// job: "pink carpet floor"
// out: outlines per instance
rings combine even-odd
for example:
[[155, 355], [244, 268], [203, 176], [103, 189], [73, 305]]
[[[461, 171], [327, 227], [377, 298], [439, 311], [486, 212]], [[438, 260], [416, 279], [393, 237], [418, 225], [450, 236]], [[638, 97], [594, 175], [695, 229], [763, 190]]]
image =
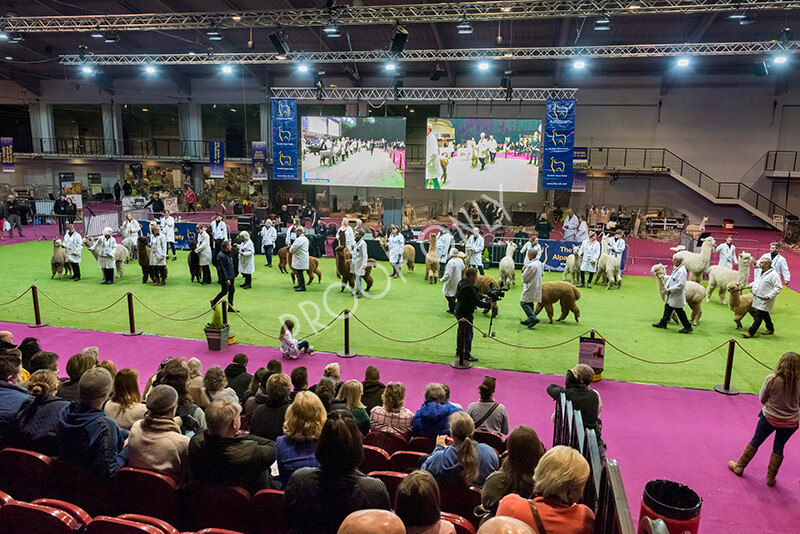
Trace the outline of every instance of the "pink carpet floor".
[[[797, 435], [786, 447], [787, 456], [774, 489], [763, 484], [771, 445], [771, 438], [762, 448], [741, 479], [728, 472], [727, 460], [738, 458], [754, 429], [760, 405], [755, 395], [723, 396], [716, 392], [617, 382], [604, 380], [594, 385], [603, 397], [603, 436], [608, 445], [608, 457], [618, 459], [634, 519], [638, 519], [642, 490], [648, 480], [663, 478], [678, 481], [694, 489], [704, 499], [700, 532], [708, 533], [795, 533], [800, 519], [800, 456]], [[332, 361], [340, 362], [343, 379], [362, 379], [367, 365], [377, 365], [384, 382], [398, 380], [407, 385], [407, 406], [415, 411], [421, 402], [425, 385], [432, 381], [449, 383], [453, 401], [465, 406], [477, 398], [477, 387], [487, 373], [497, 378], [498, 388], [496, 399], [507, 406], [512, 428], [522, 424], [533, 426], [546, 446], [552, 443], [551, 415], [554, 405], [544, 390], [551, 383], [563, 383], [563, 377], [477, 368], [459, 372], [446, 365], [360, 357], [342, 360], [331, 354], [318, 353], [294, 362], [284, 361], [284, 373], [299, 365], [307, 366], [312, 381], [320, 377], [324, 365]], [[56, 351], [61, 357], [60, 368], [62, 376], [67, 358], [87, 346], [98, 346], [102, 359], [112, 359], [118, 368], [131, 367], [139, 369], [142, 388], [163, 357], [199, 357], [205, 368], [214, 365], [226, 366], [237, 351], [249, 354], [251, 371], [280, 356], [278, 349], [237, 344], [221, 352], [210, 352], [202, 341], [150, 336], [127, 337], [117, 334], [48, 327], [33, 329], [21, 324], [0, 322], [0, 329], [10, 330], [18, 342], [27, 336], [37, 336], [44, 350]]]

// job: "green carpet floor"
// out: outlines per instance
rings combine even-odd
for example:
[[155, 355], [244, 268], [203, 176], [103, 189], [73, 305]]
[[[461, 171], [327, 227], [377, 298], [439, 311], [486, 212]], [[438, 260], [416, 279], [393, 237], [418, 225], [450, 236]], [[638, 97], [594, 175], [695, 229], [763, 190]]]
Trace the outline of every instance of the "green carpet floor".
[[[783, 353], [800, 347], [800, 295], [786, 288], [779, 296], [773, 314], [778, 335], [744, 340], [732, 321], [733, 313], [716, 299], [704, 305], [703, 317], [692, 335], [679, 335], [673, 325], [667, 332], [650, 327], [663, 312], [653, 277], [624, 277], [622, 290], [606, 290], [602, 287], [581, 290], [579, 323], [570, 315], [564, 323], [546, 324], [546, 319], [532, 331], [518, 324], [523, 315], [519, 305], [521, 283], [516, 284], [499, 304], [499, 315], [494, 322], [495, 340], [483, 338], [477, 331], [473, 348], [481, 367], [561, 374], [577, 362], [578, 341], [551, 348], [528, 349], [517, 346], [543, 347], [554, 345], [594, 329], [620, 349], [635, 357], [661, 362], [674, 362], [697, 356], [735, 337], [755, 356], [772, 367]], [[40, 289], [43, 320], [54, 326], [123, 332], [129, 327], [125, 300], [101, 313], [78, 313], [104, 308], [130, 290], [153, 310], [177, 320], [202, 314], [219, 287], [190, 284], [185, 252], [179, 252], [178, 261], [169, 262], [169, 278], [165, 288], [142, 284], [138, 264], [128, 263], [124, 277], [111, 286], [100, 285], [101, 275], [91, 254], [84, 249], [83, 281], [51, 280], [49, 261], [52, 249], [50, 242], [34, 242], [0, 247], [0, 305], [10, 300], [35, 283]], [[323, 283], [314, 283], [306, 293], [294, 293], [288, 275], [264, 267], [263, 256], [258, 258], [251, 291], [237, 288], [235, 302], [243, 317], [261, 331], [277, 337], [283, 315], [298, 318], [300, 338], [311, 333], [310, 320], [324, 326], [344, 308], [354, 309], [353, 298], [329, 285], [336, 282], [334, 260], [321, 260]], [[405, 281], [389, 280], [381, 270], [375, 269], [375, 284], [370, 293], [381, 298], [359, 300], [354, 314], [371, 328], [398, 341], [418, 340], [435, 335], [454, 323], [439, 285], [431, 286], [424, 279], [424, 266], [418, 265], [415, 273], [405, 276]], [[609, 379], [707, 389], [722, 382], [727, 346], [691, 362], [669, 365], [646, 364], [607, 346], [604, 377]], [[455, 328], [441, 336], [418, 343], [386, 341], [351, 318], [351, 347], [361, 355], [443, 363], [452, 362], [455, 350]], [[148, 333], [203, 340], [202, 328], [211, 315], [187, 322], [162, 319], [136, 302], [135, 309], [137, 327]], [[732, 385], [746, 392], [757, 391], [767, 371], [737, 347]], [[336, 352], [343, 347], [343, 321], [335, 321], [330, 328], [309, 338], [317, 350]], [[30, 294], [12, 304], [0, 306], [0, 321], [32, 322], [33, 316]], [[277, 347], [277, 341], [260, 334], [233, 315], [230, 320], [238, 342]], [[486, 331], [490, 319], [479, 314], [475, 324]], [[560, 273], [547, 273], [544, 281], [560, 280]], [[67, 308], [56, 307], [47, 297]], [[496, 269], [486, 273], [496, 278]]]

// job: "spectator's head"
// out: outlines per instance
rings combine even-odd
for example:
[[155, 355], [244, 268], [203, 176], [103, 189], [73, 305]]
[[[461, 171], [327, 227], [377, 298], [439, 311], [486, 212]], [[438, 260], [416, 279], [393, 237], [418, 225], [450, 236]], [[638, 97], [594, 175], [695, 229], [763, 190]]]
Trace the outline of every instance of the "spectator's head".
[[333, 362], [326, 365], [323, 372], [323, 376], [332, 378], [336, 382], [340, 382], [340, 367], [337, 362]]
[[445, 393], [445, 403], [448, 403], [450, 400], [450, 393], [451, 395], [450, 389], [448, 384], [444, 383], [441, 384], [441, 385]]
[[209, 434], [218, 438], [229, 438], [234, 437], [240, 428], [240, 422], [241, 406], [239, 403], [227, 398], [213, 400], [210, 405], [206, 408], [205, 414], [207, 427]]
[[100, 410], [109, 397], [113, 389], [114, 381], [109, 372], [104, 368], [94, 367], [83, 373], [79, 381], [79, 397], [81, 404], [89, 406]]
[[296, 395], [294, 400], [287, 410], [285, 416], [283, 428], [285, 435], [290, 439], [297, 441], [314, 441], [318, 439], [324, 424], [327, 418], [326, 410], [318, 396], [313, 393], [305, 391], [301, 391]]
[[21, 359], [23, 368], [24, 368], [30, 372], [30, 362], [32, 355], [41, 350], [37, 339], [32, 337], [26, 337], [17, 347], [21, 352], [22, 356]]
[[360, 240], [365, 234], [361, 227], [358, 227], [355, 231], [355, 238], [358, 240]]
[[117, 370], [116, 366], [113, 361], [109, 360], [104, 360], [97, 363], [97, 367], [103, 368], [109, 371], [113, 379], [117, 374]]
[[178, 396], [178, 403], [182, 405], [188, 405], [192, 403], [188, 390], [189, 372], [187, 366], [182, 364], [181, 360], [173, 360], [164, 367], [163, 373], [163, 377], [160, 383], [172, 387], [176, 392]]
[[348, 409], [361, 409], [365, 408], [364, 404], [360, 401], [363, 394], [363, 386], [358, 380], [349, 380], [343, 383], [337, 396], [337, 398], [345, 401]]
[[261, 385], [262, 379], [267, 373], [267, 369], [264, 367], [259, 367], [254, 373], [248, 385], [247, 391], [252, 395], [255, 395], [258, 391]]
[[47, 399], [52, 397], [56, 394], [60, 384], [57, 373], [51, 370], [39, 370], [30, 375], [28, 382], [28, 393], [33, 396], [40, 399]]
[[380, 381], [380, 374], [378, 370], [375, 366], [370, 365], [366, 367], [365, 374], [365, 381]]
[[272, 403], [284, 402], [288, 402], [290, 391], [290, 380], [288, 376], [282, 373], [278, 374], [274, 374], [269, 377], [266, 387], [266, 393], [268, 401]]
[[202, 365], [199, 359], [195, 357], [191, 357], [187, 362], [188, 370], [190, 378], [194, 378], [202, 376]]
[[434, 525], [440, 520], [440, 492], [436, 479], [428, 471], [416, 470], [405, 477], [399, 485], [396, 493], [394, 510], [407, 528], [412, 527], [424, 528]]
[[43, 351], [39, 351], [31, 357], [29, 371], [33, 373], [39, 370], [49, 370], [57, 372], [57, 366], [58, 356], [56, 353]]
[[83, 353], [76, 354], [69, 358], [66, 365], [66, 372], [70, 382], [78, 382], [83, 374], [94, 367], [97, 363], [96, 357], [82, 352]]
[[478, 534], [536, 534], [534, 530], [524, 522], [515, 518], [504, 516], [497, 516], [486, 521], [478, 530]]
[[175, 389], [167, 385], [158, 385], [148, 392], [146, 405], [149, 416], [155, 418], [173, 418], [176, 412], [178, 403], [178, 394]]
[[290, 375], [292, 386], [295, 391], [300, 391], [308, 389], [308, 377], [307, 368], [303, 365], [292, 370]]
[[593, 368], [586, 364], [577, 364], [572, 370], [573, 375], [577, 377], [584, 385], [589, 386], [594, 379], [595, 375]]
[[406, 530], [400, 518], [390, 511], [375, 509], [366, 509], [353, 512], [346, 517], [338, 529], [337, 534], [372, 534], [379, 532], [386, 534], [405, 534]]
[[579, 501], [583, 493], [584, 487], [590, 473], [590, 469], [587, 461], [578, 451], [570, 447], [558, 445], [552, 448], [542, 456], [534, 472], [535, 491], [537, 495], [558, 500], [566, 506], [570, 506]]
[[0, 381], [4, 381], [13, 384], [19, 384], [21, 377], [21, 355], [19, 350], [15, 349], [10, 349], [0, 353]]
[[478, 388], [479, 393], [481, 402], [492, 402], [496, 387], [496, 380], [494, 377], [486, 376], [483, 381]]
[[14, 342], [13, 333], [9, 331], [0, 331], [0, 342], [2, 342], [6, 343], [13, 346]]
[[533, 478], [535, 469], [546, 450], [533, 429], [527, 426], [519, 426], [510, 433], [506, 441], [506, 445], [508, 453], [503, 461], [502, 468], [505, 486], [509, 490], [528, 499], [531, 495], [534, 488]]
[[212, 366], [207, 370], [203, 380], [203, 385], [209, 395], [219, 392], [226, 388], [228, 383], [223, 370], [218, 366]]
[[230, 252], [232, 247], [231, 242], [227, 240], [225, 240], [221, 245], [221, 249], [226, 252]]
[[99, 351], [99, 347], [95, 346], [89, 346], [91, 347], [86, 347], [80, 352], [83, 354], [94, 358], [96, 364], [100, 356]]
[[276, 359], [270, 359], [267, 365], [267, 370], [271, 372], [272, 373], [282, 373], [282, 364], [280, 360]]
[[402, 383], [398, 382], [389, 382], [381, 396], [384, 409], [389, 412], [398, 412], [403, 408], [406, 389]]
[[113, 391], [111, 395], [111, 400], [121, 406], [120, 412], [124, 412], [128, 408], [132, 407], [137, 404], [141, 403], [141, 396], [138, 384], [139, 378], [139, 374], [137, 370], [132, 368], [126, 368], [119, 371], [113, 381]]
[[443, 405], [446, 401], [446, 394], [444, 389], [441, 384], [437, 383], [431, 383], [426, 386], [424, 396], [425, 402], [436, 402]]
[[467, 268], [464, 272], [464, 277], [470, 284], [474, 285], [477, 279], [477, 275], [478, 273], [477, 269], [470, 267], [471, 268]]
[[242, 353], [237, 353], [233, 358], [232, 362], [246, 368], [247, 365], [249, 360], [247, 355]]
[[329, 407], [336, 395], [336, 383], [330, 377], [322, 377], [317, 385], [315, 392], [320, 399], [324, 406]]
[[363, 446], [362, 435], [353, 416], [349, 411], [341, 410], [334, 410], [329, 414], [318, 439], [316, 451], [316, 457], [323, 471], [335, 474], [345, 474], [357, 468], [363, 457]]
[[789, 398], [797, 398], [797, 392], [800, 387], [800, 354], [793, 352], [786, 352], [780, 359], [776, 367], [775, 374], [783, 380], [784, 386], [784, 392]]
[[474, 422], [471, 416], [465, 411], [459, 411], [450, 415], [449, 421], [450, 433], [457, 451], [457, 456], [459, 467], [460, 477], [463, 482], [467, 484], [473, 484], [479, 476], [479, 460], [476, 442], [473, 440], [474, 428]]

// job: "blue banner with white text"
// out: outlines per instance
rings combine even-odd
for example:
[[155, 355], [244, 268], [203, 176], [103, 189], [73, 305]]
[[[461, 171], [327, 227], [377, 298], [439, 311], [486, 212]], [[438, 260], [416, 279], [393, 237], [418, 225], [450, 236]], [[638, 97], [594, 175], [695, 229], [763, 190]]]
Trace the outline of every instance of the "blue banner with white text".
[[252, 174], [253, 180], [268, 180], [267, 167], [267, 143], [262, 141], [252, 142], [251, 159], [252, 157]]
[[[179, 222], [175, 222], [175, 245], [177, 249], [189, 250], [189, 243], [193, 241], [197, 243], [197, 223]], [[150, 240], [150, 223], [154, 221], [140, 220], [138, 221], [141, 227], [140, 234]]]
[[543, 155], [541, 164], [543, 189], [558, 190], [568, 190], [572, 189], [573, 154], [575, 130], [575, 99], [562, 99], [560, 100], [547, 100], [543, 144]]
[[2, 153], [2, 172], [15, 172], [14, 163], [13, 138], [9, 137], [2, 137], [0, 140], [0, 149]]
[[[545, 271], [564, 271], [567, 258], [571, 255], [574, 247], [580, 247], [581, 243], [575, 242], [558, 241], [552, 240], [539, 240], [542, 247], [542, 254], [540, 259], [543, 265]], [[620, 260], [622, 269], [624, 269], [627, 252], [627, 249], [623, 254]]]
[[299, 179], [298, 165], [297, 107], [295, 99], [273, 99], [272, 104], [272, 133], [273, 155], [273, 180], [295, 180]]
[[209, 141], [209, 148], [210, 170], [210, 178], [224, 178], [224, 141]]

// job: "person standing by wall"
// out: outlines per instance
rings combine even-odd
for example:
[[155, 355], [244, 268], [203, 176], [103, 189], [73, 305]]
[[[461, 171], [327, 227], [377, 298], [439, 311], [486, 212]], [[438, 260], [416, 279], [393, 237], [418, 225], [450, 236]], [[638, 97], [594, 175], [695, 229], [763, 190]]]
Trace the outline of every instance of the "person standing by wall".
[[53, 212], [56, 218], [59, 228], [59, 234], [63, 234], [65, 231], [67, 221], [66, 220], [66, 214], [67, 206], [66, 195], [63, 193], [61, 193], [58, 200], [54, 201]]
[[577, 241], [577, 231], [580, 224], [579, 218], [574, 214], [571, 208], [567, 210], [567, 215], [564, 220], [562, 228], [564, 233], [563, 237], [563, 241]]
[[161, 216], [164, 212], [164, 205], [163, 200], [160, 199], [160, 195], [158, 192], [154, 192], [151, 199], [144, 206], [144, 208], [151, 207], [152, 212], [157, 218]]
[[210, 265], [212, 262], [212, 253], [211, 237], [206, 230], [206, 226], [200, 223], [197, 227], [197, 245], [195, 251], [198, 255], [199, 259], [199, 264], [202, 271], [202, 280], [201, 285], [211, 285], [211, 276]]
[[115, 203], [117, 204], [121, 204], [121, 197], [122, 189], [118, 181], [114, 183], [113, 190], [113, 194], [115, 199]]
[[267, 219], [262, 227], [260, 232], [262, 247], [262, 251], [264, 252], [267, 262], [265, 266], [272, 268], [272, 256], [275, 243], [277, 236], [277, 232], [274, 227], [271, 219]]
[[231, 242], [226, 240], [222, 244], [221, 249], [216, 259], [216, 265], [218, 276], [218, 282], [220, 285], [220, 292], [211, 301], [211, 308], [214, 309], [220, 300], [227, 295], [228, 310], [235, 313], [238, 311], [233, 307], [235, 288], [234, 280], [236, 275], [231, 256]]
[[664, 298], [665, 302], [663, 315], [660, 321], [651, 326], [657, 328], [666, 329], [672, 313], [675, 312], [684, 328], [678, 333], [692, 333], [692, 326], [687, 317], [683, 308], [686, 304], [685, 293], [685, 287], [687, 280], [687, 273], [686, 269], [683, 265], [683, 257], [677, 253], [672, 258], [674, 268], [671, 274], [665, 282], [665, 294]]
[[105, 227], [103, 233], [104, 235], [95, 242], [90, 249], [93, 251], [97, 248], [99, 253], [98, 260], [98, 266], [103, 270], [104, 280], [101, 285], [106, 285], [113, 284], [114, 280], [114, 272], [116, 264], [115, 256], [117, 244], [112, 234], [113, 230], [109, 227]]
[[297, 285], [294, 286], [294, 290], [298, 292], [302, 292], [306, 291], [305, 282], [305, 276], [306, 272], [309, 268], [309, 243], [308, 239], [304, 234], [304, 228], [298, 227], [295, 231], [296, 238], [289, 249], [290, 254], [292, 254], [292, 269], [297, 273]]
[[244, 289], [250, 289], [251, 285], [252, 275], [255, 270], [255, 248], [248, 232], [243, 231], [238, 235], [241, 242], [239, 249], [239, 272], [244, 276], [244, 283], [240, 286]]
[[150, 258], [150, 268], [154, 286], [164, 286], [167, 273], [166, 269], [167, 247], [167, 239], [165, 235], [161, 233], [161, 229], [160, 225], [156, 224], [151, 227]]
[[751, 285], [753, 298], [753, 308], [755, 308], [755, 318], [753, 323], [749, 330], [743, 334], [743, 338], [751, 338], [755, 336], [762, 322], [766, 324], [766, 330], [763, 335], [770, 335], [774, 334], [774, 326], [771, 319], [770, 313], [774, 306], [775, 298], [780, 292], [782, 288], [780, 276], [772, 266], [770, 259], [762, 257], [759, 262], [759, 273]]
[[187, 213], [196, 213], [196, 209], [195, 205], [197, 201], [197, 197], [195, 192], [191, 186], [187, 186], [186, 190], [184, 192], [184, 199], [186, 203], [187, 207]]
[[63, 239], [63, 243], [65, 247], [67, 255], [67, 262], [71, 263], [73, 275], [71, 279], [75, 281], [79, 281], [81, 276], [80, 272], [80, 268], [82, 249], [82, 239], [79, 233], [75, 231], [74, 224], [70, 222], [67, 226], [67, 231]]

